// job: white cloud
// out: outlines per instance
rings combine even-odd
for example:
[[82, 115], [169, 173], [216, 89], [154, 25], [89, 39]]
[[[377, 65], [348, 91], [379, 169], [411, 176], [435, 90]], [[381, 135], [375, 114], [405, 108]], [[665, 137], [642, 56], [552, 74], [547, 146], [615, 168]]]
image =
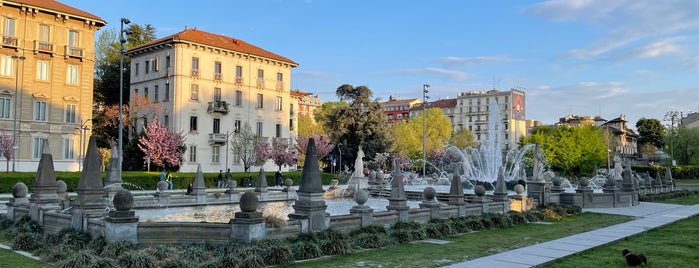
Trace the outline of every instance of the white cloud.
[[464, 72], [452, 70], [437, 68], [428, 67], [428, 68], [413, 69], [409, 69], [390, 72], [396, 74], [406, 74], [410, 75], [419, 74], [436, 74], [444, 76], [448, 79], [459, 80], [467, 80], [470, 76]]
[[508, 62], [512, 60], [509, 56], [505, 55], [498, 55], [496, 56], [486, 56], [464, 57], [457, 57], [451, 56], [441, 58], [438, 60], [446, 64], [479, 64], [491, 62]]

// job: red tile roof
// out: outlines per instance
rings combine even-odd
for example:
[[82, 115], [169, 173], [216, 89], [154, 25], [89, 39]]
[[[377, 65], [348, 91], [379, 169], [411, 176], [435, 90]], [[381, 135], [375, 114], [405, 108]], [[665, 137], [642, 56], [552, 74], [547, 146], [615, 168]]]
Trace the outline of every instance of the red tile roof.
[[93, 20], [98, 23], [102, 24], [97, 26], [103, 26], [107, 24], [99, 17], [90, 13], [84, 11], [64, 4], [53, 0], [7, 0], [2, 2], [7, 5], [25, 6], [48, 10], [58, 13], [65, 13], [71, 15], [82, 17]]
[[194, 28], [190, 28], [169, 36], [164, 37], [128, 50], [131, 52], [150, 46], [161, 43], [177, 42], [186, 41], [230, 50], [267, 58], [292, 64], [293, 65], [298, 66], [298, 64], [290, 59], [284, 57], [248, 43], [242, 40], [222, 35], [201, 31]]
[[[427, 108], [455, 108], [457, 104], [457, 99], [440, 99], [440, 100], [429, 102], [428, 100], [427, 104]], [[412, 107], [411, 110], [422, 110], [423, 108], [424, 103], [419, 103]]]

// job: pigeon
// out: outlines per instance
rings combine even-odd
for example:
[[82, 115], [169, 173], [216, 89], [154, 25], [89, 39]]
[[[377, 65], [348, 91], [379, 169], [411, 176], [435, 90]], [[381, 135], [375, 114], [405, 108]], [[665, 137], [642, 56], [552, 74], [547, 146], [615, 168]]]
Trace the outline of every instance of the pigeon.
[[647, 260], [646, 256], [642, 253], [637, 254], [633, 254], [627, 249], [623, 249], [622, 254], [625, 258], [628, 265], [631, 266], [638, 266], [642, 264], [642, 263], [647, 265]]

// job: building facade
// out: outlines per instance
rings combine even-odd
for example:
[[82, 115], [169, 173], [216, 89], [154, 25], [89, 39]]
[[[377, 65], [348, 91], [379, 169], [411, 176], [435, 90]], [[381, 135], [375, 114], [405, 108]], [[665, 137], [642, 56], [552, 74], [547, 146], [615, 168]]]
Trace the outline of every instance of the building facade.
[[455, 127], [457, 131], [461, 129], [469, 129], [474, 135], [474, 141], [481, 143], [487, 139], [489, 117], [490, 113], [490, 104], [493, 99], [497, 102], [498, 110], [500, 121], [502, 148], [506, 150], [517, 147], [520, 137], [526, 136], [527, 132], [527, 127], [525, 113], [525, 91], [517, 89], [511, 89], [508, 91], [502, 91], [494, 89], [487, 91], [470, 91], [457, 94], [457, 109], [455, 119]]
[[607, 136], [613, 138], [613, 142], [610, 144], [615, 144], [615, 148], [611, 153], [618, 156], [623, 160], [635, 159], [638, 155], [637, 143], [638, 135], [626, 127], [625, 115], [620, 115], [619, 117], [612, 119], [601, 125], [602, 129], [608, 133]]
[[[243, 166], [227, 145], [230, 138], [247, 125], [259, 136], [268, 138], [279, 137], [289, 139], [291, 135], [292, 100], [290, 96], [290, 83], [291, 69], [298, 66], [294, 61], [238, 39], [193, 29], [186, 29], [180, 32], [131, 49], [126, 54], [131, 57], [131, 80], [130, 89], [131, 99], [142, 98], [151, 103], [158, 103], [162, 108], [150, 115], [143, 115], [149, 119], [157, 115], [159, 122], [175, 131], [184, 133], [186, 138], [185, 144], [187, 148], [180, 170], [184, 172], [195, 172], [200, 163], [204, 172], [213, 172], [229, 168], [233, 171], [243, 171]], [[269, 161], [264, 167], [268, 171], [276, 167]]]
[[410, 117], [410, 110], [416, 105], [423, 103], [418, 99], [396, 99], [392, 97], [394, 96], [389, 96], [389, 100], [382, 103], [383, 107], [383, 111], [386, 116], [387, 123], [394, 124], [398, 122], [406, 120], [407, 121]]
[[100, 17], [55, 1], [35, 0], [0, 1], [0, 26], [2, 30], [2, 40], [0, 50], [0, 128], [3, 135], [15, 137], [15, 159], [10, 161], [8, 169], [19, 171], [36, 171], [44, 146], [47, 142], [54, 161], [54, 169], [61, 171], [78, 171], [91, 129], [95, 56], [94, 51], [94, 33], [106, 24]]

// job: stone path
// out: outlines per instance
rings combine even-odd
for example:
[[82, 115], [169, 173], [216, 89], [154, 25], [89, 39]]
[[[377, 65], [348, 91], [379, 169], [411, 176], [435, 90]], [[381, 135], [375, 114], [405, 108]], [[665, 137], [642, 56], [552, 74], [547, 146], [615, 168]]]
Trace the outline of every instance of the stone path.
[[585, 212], [592, 212], [624, 215], [637, 217], [637, 219], [624, 223], [542, 243], [480, 258], [447, 266], [456, 268], [469, 267], [486, 267], [491, 268], [506, 267], [510, 268], [525, 267], [531, 267], [548, 263], [561, 258], [589, 249], [615, 242], [627, 237], [631, 236], [699, 214], [699, 204], [690, 206], [641, 202], [639, 206], [620, 208], [592, 209], [584, 209]]

